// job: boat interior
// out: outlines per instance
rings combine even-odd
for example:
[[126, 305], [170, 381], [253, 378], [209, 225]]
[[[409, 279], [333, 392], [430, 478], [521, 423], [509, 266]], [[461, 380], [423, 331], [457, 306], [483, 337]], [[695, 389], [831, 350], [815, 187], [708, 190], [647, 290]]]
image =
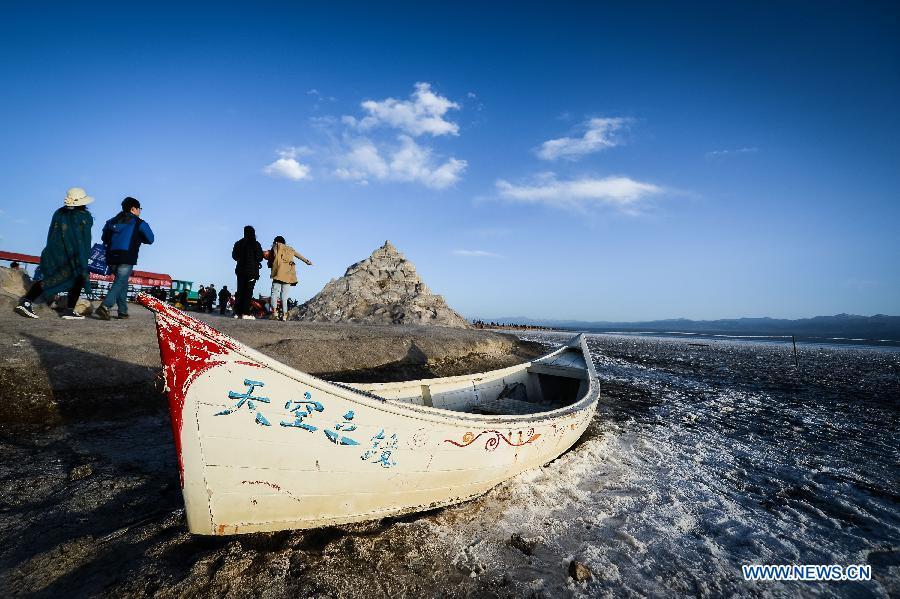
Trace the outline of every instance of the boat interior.
[[588, 392], [589, 378], [584, 355], [579, 347], [568, 347], [563, 350], [531, 362], [503, 369], [470, 375], [387, 383], [341, 383], [341, 385], [372, 394], [385, 400], [468, 413], [494, 415], [525, 415], [555, 410], [577, 402]]

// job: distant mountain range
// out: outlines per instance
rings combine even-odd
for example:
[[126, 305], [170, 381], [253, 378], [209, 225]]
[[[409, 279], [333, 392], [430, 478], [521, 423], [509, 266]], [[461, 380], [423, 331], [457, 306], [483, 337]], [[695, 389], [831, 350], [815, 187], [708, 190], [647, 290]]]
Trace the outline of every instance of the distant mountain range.
[[793, 335], [800, 337], [818, 337], [900, 341], [900, 316], [891, 316], [880, 314], [869, 316], [839, 314], [832, 316], [819, 316], [803, 319], [746, 318], [711, 320], [670, 319], [641, 322], [580, 321], [568, 320], [545, 320], [522, 317], [509, 317], [480, 320], [508, 324], [517, 324], [577, 330], [637, 332], [677, 332], [740, 335], [770, 335], [774, 336]]

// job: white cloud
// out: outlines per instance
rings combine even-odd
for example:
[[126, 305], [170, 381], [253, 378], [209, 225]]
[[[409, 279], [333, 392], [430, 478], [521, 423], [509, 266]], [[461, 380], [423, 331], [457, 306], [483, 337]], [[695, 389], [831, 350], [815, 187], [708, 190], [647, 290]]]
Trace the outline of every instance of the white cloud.
[[479, 257], [498, 258], [502, 258], [503, 256], [499, 254], [482, 250], [478, 250], [458, 249], [451, 252], [455, 255], [466, 257]]
[[313, 150], [307, 146], [288, 146], [278, 150], [278, 154], [284, 158], [295, 158], [299, 156], [305, 156], [313, 154]]
[[450, 158], [442, 164], [434, 165], [431, 149], [418, 145], [411, 137], [399, 135], [400, 148], [393, 154], [390, 165], [391, 170], [399, 180], [412, 181], [419, 181], [429, 187], [443, 189], [455, 183], [467, 165], [466, 161]]
[[306, 95], [311, 96], [315, 98], [317, 102], [323, 100], [327, 100], [330, 102], [335, 102], [336, 98], [332, 96], [325, 96], [316, 89], [312, 88], [306, 92]]
[[[364, 112], [361, 116], [321, 116], [310, 119], [311, 126], [326, 140], [325, 145], [317, 147], [312, 164], [318, 169], [324, 169], [335, 177], [365, 185], [373, 181], [418, 183], [433, 189], [443, 189], [456, 184], [467, 167], [466, 160], [436, 155], [432, 147], [418, 142], [414, 139], [427, 133], [434, 137], [445, 135], [459, 135], [459, 125], [445, 119], [446, 113], [461, 106], [432, 91], [430, 83], [415, 83], [415, 88], [408, 101], [389, 98], [381, 101], [367, 100], [360, 104]], [[299, 180], [311, 177], [311, 167], [297, 161], [298, 156], [313, 153], [308, 147], [288, 147], [279, 151], [280, 158], [263, 169], [267, 174]], [[307, 94], [318, 99], [323, 97], [317, 89], [309, 89]]]
[[640, 182], [624, 176], [614, 176], [602, 178], [594, 178], [588, 177], [565, 181], [557, 180], [551, 172], [543, 175], [539, 181], [531, 185], [515, 185], [503, 180], [498, 180], [495, 185], [501, 197], [513, 202], [533, 204], [541, 204], [563, 208], [580, 208], [592, 205], [611, 205], [625, 212], [634, 213], [636, 206], [650, 196], [663, 192], [664, 188], [648, 183]]
[[353, 141], [349, 150], [335, 158], [339, 165], [333, 173], [340, 178], [365, 182], [371, 179], [386, 181], [417, 182], [436, 189], [443, 189], [457, 182], [467, 165], [466, 161], [450, 158], [441, 164], [434, 160], [431, 149], [418, 144], [409, 136], [399, 135], [397, 144], [380, 148], [372, 141], [364, 138]]
[[719, 150], [708, 152], [704, 155], [708, 159], [723, 159], [730, 156], [756, 153], [759, 149], [756, 147], [744, 147], [732, 150]]
[[433, 92], [429, 83], [420, 82], [415, 84], [415, 90], [411, 95], [409, 100], [398, 100], [392, 97], [381, 101], [368, 100], [361, 103], [361, 107], [368, 115], [359, 120], [351, 116], [341, 117], [344, 124], [366, 130], [381, 126], [393, 127], [415, 137], [428, 133], [433, 136], [448, 135], [458, 135], [459, 127], [456, 123], [444, 119], [445, 114], [452, 109], [460, 109], [458, 104]]
[[387, 162], [382, 158], [378, 149], [371, 141], [364, 139], [354, 141], [350, 149], [337, 157], [339, 165], [335, 172], [338, 178], [362, 181], [372, 178], [382, 180], [388, 178], [389, 170]]
[[584, 155], [619, 145], [620, 141], [616, 138], [615, 133], [626, 126], [631, 120], [625, 118], [593, 118], [585, 123], [586, 130], [582, 137], [564, 137], [549, 140], [543, 143], [537, 151], [537, 155], [543, 160], [556, 160], [560, 158], [577, 159]]
[[297, 181], [309, 178], [310, 168], [309, 166], [301, 164], [296, 160], [291, 158], [281, 158], [270, 164], [265, 167], [264, 172], [272, 176], [281, 177]]
[[281, 157], [272, 163], [266, 166], [263, 170], [266, 174], [276, 177], [281, 177], [297, 181], [311, 178], [311, 166], [302, 164], [295, 159], [298, 155], [310, 153], [310, 149], [303, 146], [297, 147], [289, 147], [277, 152]]

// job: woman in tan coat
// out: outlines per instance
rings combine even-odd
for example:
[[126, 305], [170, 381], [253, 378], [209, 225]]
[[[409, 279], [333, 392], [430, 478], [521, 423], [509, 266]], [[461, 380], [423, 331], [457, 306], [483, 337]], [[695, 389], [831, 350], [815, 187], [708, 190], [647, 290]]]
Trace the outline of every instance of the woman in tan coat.
[[[287, 320], [287, 305], [290, 287], [296, 285], [298, 281], [294, 259], [295, 257], [311, 266], [312, 262], [288, 245], [283, 236], [276, 236], [268, 257], [268, 262], [271, 269], [272, 286], [270, 300], [270, 305], [272, 313], [271, 319]], [[278, 300], [279, 296], [281, 300], [281, 311], [278, 310]]]

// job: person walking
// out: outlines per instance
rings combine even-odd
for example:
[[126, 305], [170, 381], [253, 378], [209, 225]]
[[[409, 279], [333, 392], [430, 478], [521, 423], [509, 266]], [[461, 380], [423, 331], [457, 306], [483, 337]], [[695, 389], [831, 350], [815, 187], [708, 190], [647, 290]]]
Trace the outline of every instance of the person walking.
[[88, 264], [91, 247], [91, 229], [93, 225], [93, 218], [86, 206], [95, 200], [87, 194], [83, 188], [73, 187], [68, 190], [64, 202], [64, 206], [56, 210], [52, 217], [47, 237], [46, 245], [41, 254], [40, 261], [41, 280], [34, 282], [14, 310], [19, 314], [31, 318], [39, 318], [33, 308], [33, 302], [41, 296], [48, 300], [59, 292], [67, 291], [67, 306], [60, 317], [67, 320], [84, 320], [83, 316], [74, 311], [82, 291], [90, 293]]
[[225, 315], [229, 299], [231, 298], [231, 292], [227, 289], [227, 285], [223, 285], [222, 289], [219, 291], [218, 295], [219, 307], [220, 315]]
[[[271, 269], [272, 288], [270, 297], [271, 319], [287, 320], [289, 295], [290, 287], [297, 284], [298, 280], [294, 258], [298, 258], [311, 267], [312, 262], [287, 244], [283, 236], [275, 236], [269, 255], [269, 265]], [[281, 300], [281, 310], [278, 309], [278, 296]]]
[[263, 250], [256, 238], [255, 229], [249, 225], [244, 227], [244, 236], [235, 243], [233, 247], [232, 256], [236, 263], [235, 273], [237, 278], [236, 300], [234, 314], [235, 318], [239, 318], [251, 320], [255, 318], [250, 314], [250, 303], [255, 285], [259, 277], [261, 262], [263, 258]]
[[132, 197], [126, 197], [121, 204], [121, 212], [106, 222], [103, 229], [102, 240], [106, 248], [107, 263], [115, 276], [114, 281], [101, 305], [96, 311], [96, 316], [102, 320], [110, 320], [110, 310], [116, 303], [118, 312], [117, 319], [128, 319], [127, 291], [129, 278], [138, 260], [140, 244], [153, 244], [154, 235], [149, 225], [140, 218], [141, 210], [140, 202]]
[[213, 312], [213, 308], [216, 301], [217, 296], [217, 292], [213, 283], [207, 287], [207, 291], [205, 301], [205, 311], [211, 313]]
[[195, 307], [196, 311], [202, 312], [203, 303], [205, 296], [206, 291], [205, 287], [201, 284], [198, 289], [197, 293], [197, 297]]

